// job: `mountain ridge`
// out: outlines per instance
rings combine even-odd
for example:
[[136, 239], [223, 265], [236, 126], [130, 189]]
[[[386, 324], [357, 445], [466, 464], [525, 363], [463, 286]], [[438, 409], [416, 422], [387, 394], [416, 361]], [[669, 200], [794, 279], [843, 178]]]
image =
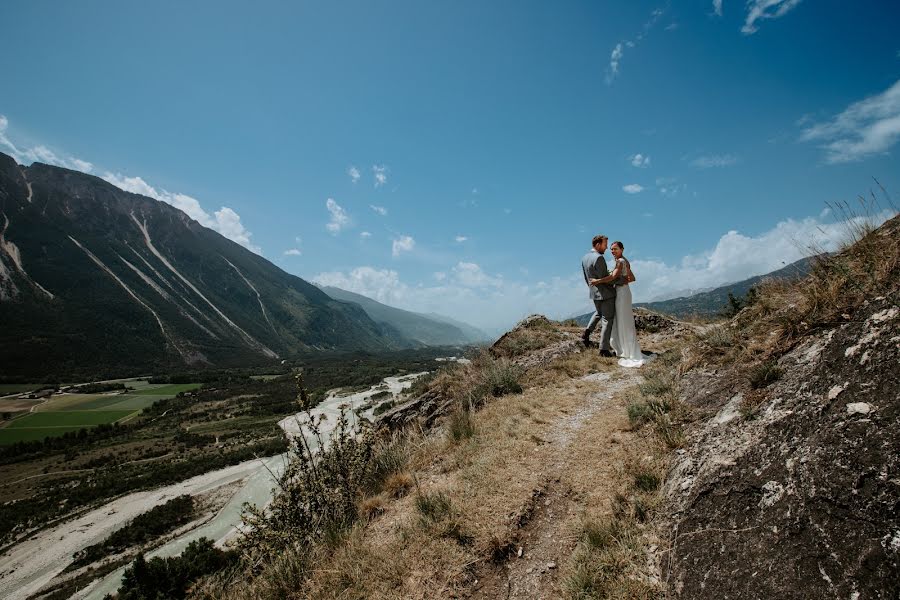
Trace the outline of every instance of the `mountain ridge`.
[[443, 346], [466, 345], [482, 341], [487, 338], [487, 334], [471, 326], [434, 313], [424, 314], [405, 310], [381, 303], [364, 295], [331, 286], [319, 286], [323, 291], [334, 299], [359, 305], [375, 322], [395, 329], [405, 338], [426, 346]]
[[309, 282], [287, 273], [260, 256], [195, 221], [179, 209], [161, 201], [121, 190], [96, 176], [40, 163], [25, 167], [0, 152], [0, 322], [4, 323], [1, 355], [7, 375], [85, 372], [124, 372], [192, 365], [226, 366], [273, 360], [326, 350], [384, 351], [409, 347], [414, 344], [392, 329], [384, 328], [351, 305], [333, 299]]

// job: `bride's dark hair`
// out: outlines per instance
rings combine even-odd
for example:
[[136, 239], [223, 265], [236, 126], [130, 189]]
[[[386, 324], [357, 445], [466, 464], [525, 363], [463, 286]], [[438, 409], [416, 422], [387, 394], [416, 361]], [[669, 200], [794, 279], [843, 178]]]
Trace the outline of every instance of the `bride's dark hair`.
[[620, 241], [614, 241], [612, 245], [617, 245], [621, 248], [620, 249], [624, 250], [624, 244]]

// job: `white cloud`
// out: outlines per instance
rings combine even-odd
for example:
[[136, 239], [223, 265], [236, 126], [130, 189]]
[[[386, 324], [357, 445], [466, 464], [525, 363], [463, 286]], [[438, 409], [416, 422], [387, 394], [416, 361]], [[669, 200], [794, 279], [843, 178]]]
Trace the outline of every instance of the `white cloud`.
[[382, 216], [386, 216], [388, 212], [386, 208], [381, 206], [371, 205], [370, 206], [370, 207], [373, 211]]
[[282, 253], [287, 256], [299, 256], [303, 253], [297, 248], [292, 248], [287, 250], [286, 250]]
[[[448, 271], [438, 271], [425, 284], [404, 283], [397, 271], [361, 266], [347, 273], [337, 272], [322, 273], [313, 278], [316, 283], [331, 285], [368, 296], [384, 303], [413, 311], [442, 313], [492, 331], [504, 331], [528, 314], [538, 312], [553, 318], [565, 318], [592, 310], [580, 269], [567, 270], [565, 276], [535, 278], [531, 283], [528, 270], [516, 266], [507, 277], [487, 272], [477, 263], [460, 262]], [[633, 287], [636, 302], [669, 297], [681, 290], [713, 287], [770, 272], [805, 256], [811, 242], [825, 249], [834, 249], [841, 242], [847, 230], [845, 224], [824, 222], [827, 214], [800, 220], [787, 220], [758, 235], [746, 235], [733, 230], [724, 234], [711, 249], [671, 263], [632, 257], [640, 251], [631, 247], [627, 238], [623, 240], [638, 279]], [[881, 222], [891, 214], [883, 212], [876, 220]]]
[[[262, 255], [262, 249], [251, 242], [252, 233], [243, 226], [240, 216], [232, 209], [224, 206], [211, 215], [203, 209], [198, 200], [188, 195], [155, 188], [140, 177], [128, 177], [118, 173], [105, 172], [101, 178], [123, 190], [153, 198], [167, 203], [182, 211], [202, 225], [218, 232], [255, 253]], [[10, 121], [3, 115], [0, 115], [0, 146], [6, 149], [19, 163], [26, 164], [41, 162], [87, 173], [92, 172], [94, 167], [90, 162], [73, 157], [62, 157], [43, 145], [20, 149], [5, 135]]]
[[636, 194], [641, 192], [645, 189], [639, 184], [633, 183], [635, 184], [627, 184], [622, 187], [623, 191], [629, 194]]
[[496, 287], [501, 287], [505, 284], [502, 276], [491, 276], [484, 272], [478, 264], [474, 263], [462, 261], [452, 268], [452, 273], [456, 282], [463, 286], [473, 288]]
[[612, 82], [614, 78], [618, 75], [619, 69], [619, 64], [624, 54], [622, 43], [618, 43], [613, 49], [611, 53], [610, 58], [606, 81], [608, 84]]
[[823, 142], [827, 163], [841, 163], [858, 161], [876, 154], [885, 153], [900, 140], [900, 79], [883, 92], [854, 103], [827, 122], [812, 125], [803, 130], [801, 140], [806, 141]]
[[408, 252], [413, 250], [415, 246], [415, 241], [411, 236], [403, 235], [392, 241], [392, 256], [397, 257], [403, 252]]
[[18, 163], [28, 165], [35, 162], [48, 164], [87, 173], [91, 173], [94, 167], [92, 163], [75, 157], [60, 156], [44, 145], [22, 148], [18, 147], [6, 134], [9, 124], [8, 118], [4, 115], [0, 115], [0, 147], [6, 150]]
[[723, 5], [722, 7], [723, 0], [712, 0], [713, 10], [714, 14], [720, 17], [723, 15]]
[[467, 241], [468, 239], [468, 237], [460, 235], [455, 236], [455, 240], [457, 243], [461, 243]]
[[681, 191], [685, 191], [687, 188], [687, 184], [679, 184], [676, 178], [670, 177], [660, 177], [655, 180], [655, 183], [659, 192], [664, 195], [671, 197], [676, 195]]
[[678, 29], [680, 25], [676, 22], [672, 22], [674, 23], [671, 23], [665, 27], [665, 31], [673, 31]]
[[739, 158], [737, 156], [730, 154], [723, 154], [721, 155], [706, 155], [698, 157], [691, 161], [690, 164], [693, 167], [703, 169], [723, 167], [735, 165], [739, 162]]
[[372, 235], [371, 233], [367, 231], [364, 231], [360, 233], [360, 238], [365, 239], [367, 239], [371, 237]]
[[168, 192], [167, 190], [154, 188], [139, 176], [128, 177], [121, 174], [106, 172], [101, 177], [108, 182], [123, 190], [161, 200], [181, 210], [202, 225], [218, 232], [225, 237], [245, 247], [252, 252], [262, 255], [262, 249], [251, 242], [252, 233], [245, 228], [238, 213], [228, 207], [223, 206], [211, 215], [203, 208], [198, 200], [185, 194]]
[[629, 160], [632, 166], [640, 168], [647, 168], [650, 164], [650, 157], [641, 153], [637, 153], [629, 157]]
[[330, 214], [330, 221], [326, 224], [326, 228], [332, 235], [336, 235], [343, 229], [349, 226], [350, 220], [345, 210], [331, 198], [328, 198], [326, 202], [326, 208]]
[[376, 188], [383, 186], [387, 181], [387, 167], [384, 165], [373, 165], [372, 168], [373, 173], [375, 182], [374, 184]]
[[[774, 228], [755, 236], [749, 236], [734, 230], [722, 235], [713, 249], [697, 254], [683, 257], [679, 264], [666, 264], [661, 261], [635, 259], [631, 261], [638, 279], [634, 291], [636, 300], [643, 301], [653, 298], [665, 298], [679, 290], [714, 287], [770, 272], [809, 255], [812, 248], [831, 251], [847, 240], [848, 228], [846, 223], [822, 220], [829, 214], [824, 213], [816, 217], [810, 217], [800, 220], [789, 219], [778, 223]], [[879, 224], [894, 214], [885, 210], [872, 219]]]
[[[665, 12], [663, 9], [657, 8], [652, 11], [649, 18], [643, 25], [639, 33], [635, 36], [633, 40], [625, 40], [616, 44], [616, 46], [611, 51], [609, 63], [606, 74], [605, 81], [608, 85], [612, 83], [619, 73], [620, 67], [620, 63], [624, 55], [624, 47], [635, 48], [637, 44], [643, 40], [649, 32], [656, 24]], [[667, 29], [677, 28], [677, 24], [672, 23]]]
[[744, 34], [749, 35], [754, 33], [759, 29], [756, 24], [757, 20], [776, 19], [783, 16], [798, 5], [803, 0], [748, 0], [747, 6], [748, 10], [745, 22], [741, 30]]
[[361, 174], [358, 168], [352, 165], [347, 169], [347, 173], [351, 179], [352, 183], [357, 183], [361, 177]]

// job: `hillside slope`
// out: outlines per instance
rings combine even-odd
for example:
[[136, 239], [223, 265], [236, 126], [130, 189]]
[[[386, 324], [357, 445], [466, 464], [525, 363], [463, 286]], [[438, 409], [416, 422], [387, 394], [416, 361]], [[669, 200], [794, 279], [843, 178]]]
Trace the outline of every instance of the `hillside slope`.
[[[318, 503], [331, 507], [328, 494], [290, 481], [279, 511], [244, 544], [258, 573], [218, 574], [201, 585], [196, 598], [557, 598], [774, 598], [893, 599], [900, 593], [900, 371], [900, 217], [896, 217], [846, 250], [817, 263], [805, 280], [765, 282], [759, 300], [723, 325], [695, 325], [653, 316], [637, 320], [642, 347], [658, 352], [656, 358], [639, 370], [625, 369], [581, 346], [578, 329], [531, 316], [470, 364], [449, 366], [416, 388], [409, 399], [380, 416], [378, 424], [390, 433], [372, 446], [378, 477], [342, 489], [352, 506], [335, 526], [345, 533], [337, 544], [316, 542], [322, 533], [291, 514], [290, 507]], [[320, 461], [338, 478], [357, 464], [336, 450]], [[861, 255], [871, 258], [865, 275], [853, 268]]]
[[397, 331], [403, 337], [418, 344], [428, 346], [450, 346], [471, 344], [484, 340], [487, 336], [473, 327], [463, 324], [454, 324], [450, 319], [436, 315], [425, 315], [388, 306], [365, 296], [330, 286], [321, 286], [322, 290], [331, 297], [339, 301], [357, 304], [377, 323]]
[[325, 349], [378, 351], [411, 345], [396, 332], [386, 330], [352, 306], [332, 299], [316, 287], [277, 268], [268, 261], [189, 218], [185, 213], [163, 202], [123, 191], [94, 176], [38, 163], [26, 167], [17, 165], [10, 156], [0, 155], [0, 345], [4, 375], [146, 372], [174, 367], [235, 364], [264, 361]]

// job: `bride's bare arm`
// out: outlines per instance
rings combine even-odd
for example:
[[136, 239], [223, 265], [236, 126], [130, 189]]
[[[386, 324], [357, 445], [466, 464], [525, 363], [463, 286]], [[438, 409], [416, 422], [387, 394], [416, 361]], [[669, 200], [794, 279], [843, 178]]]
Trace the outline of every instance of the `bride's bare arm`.
[[618, 278], [621, 272], [621, 266], [617, 263], [613, 271], [607, 276], [602, 278], [596, 279], [590, 279], [589, 283], [594, 286], [611, 282]]

